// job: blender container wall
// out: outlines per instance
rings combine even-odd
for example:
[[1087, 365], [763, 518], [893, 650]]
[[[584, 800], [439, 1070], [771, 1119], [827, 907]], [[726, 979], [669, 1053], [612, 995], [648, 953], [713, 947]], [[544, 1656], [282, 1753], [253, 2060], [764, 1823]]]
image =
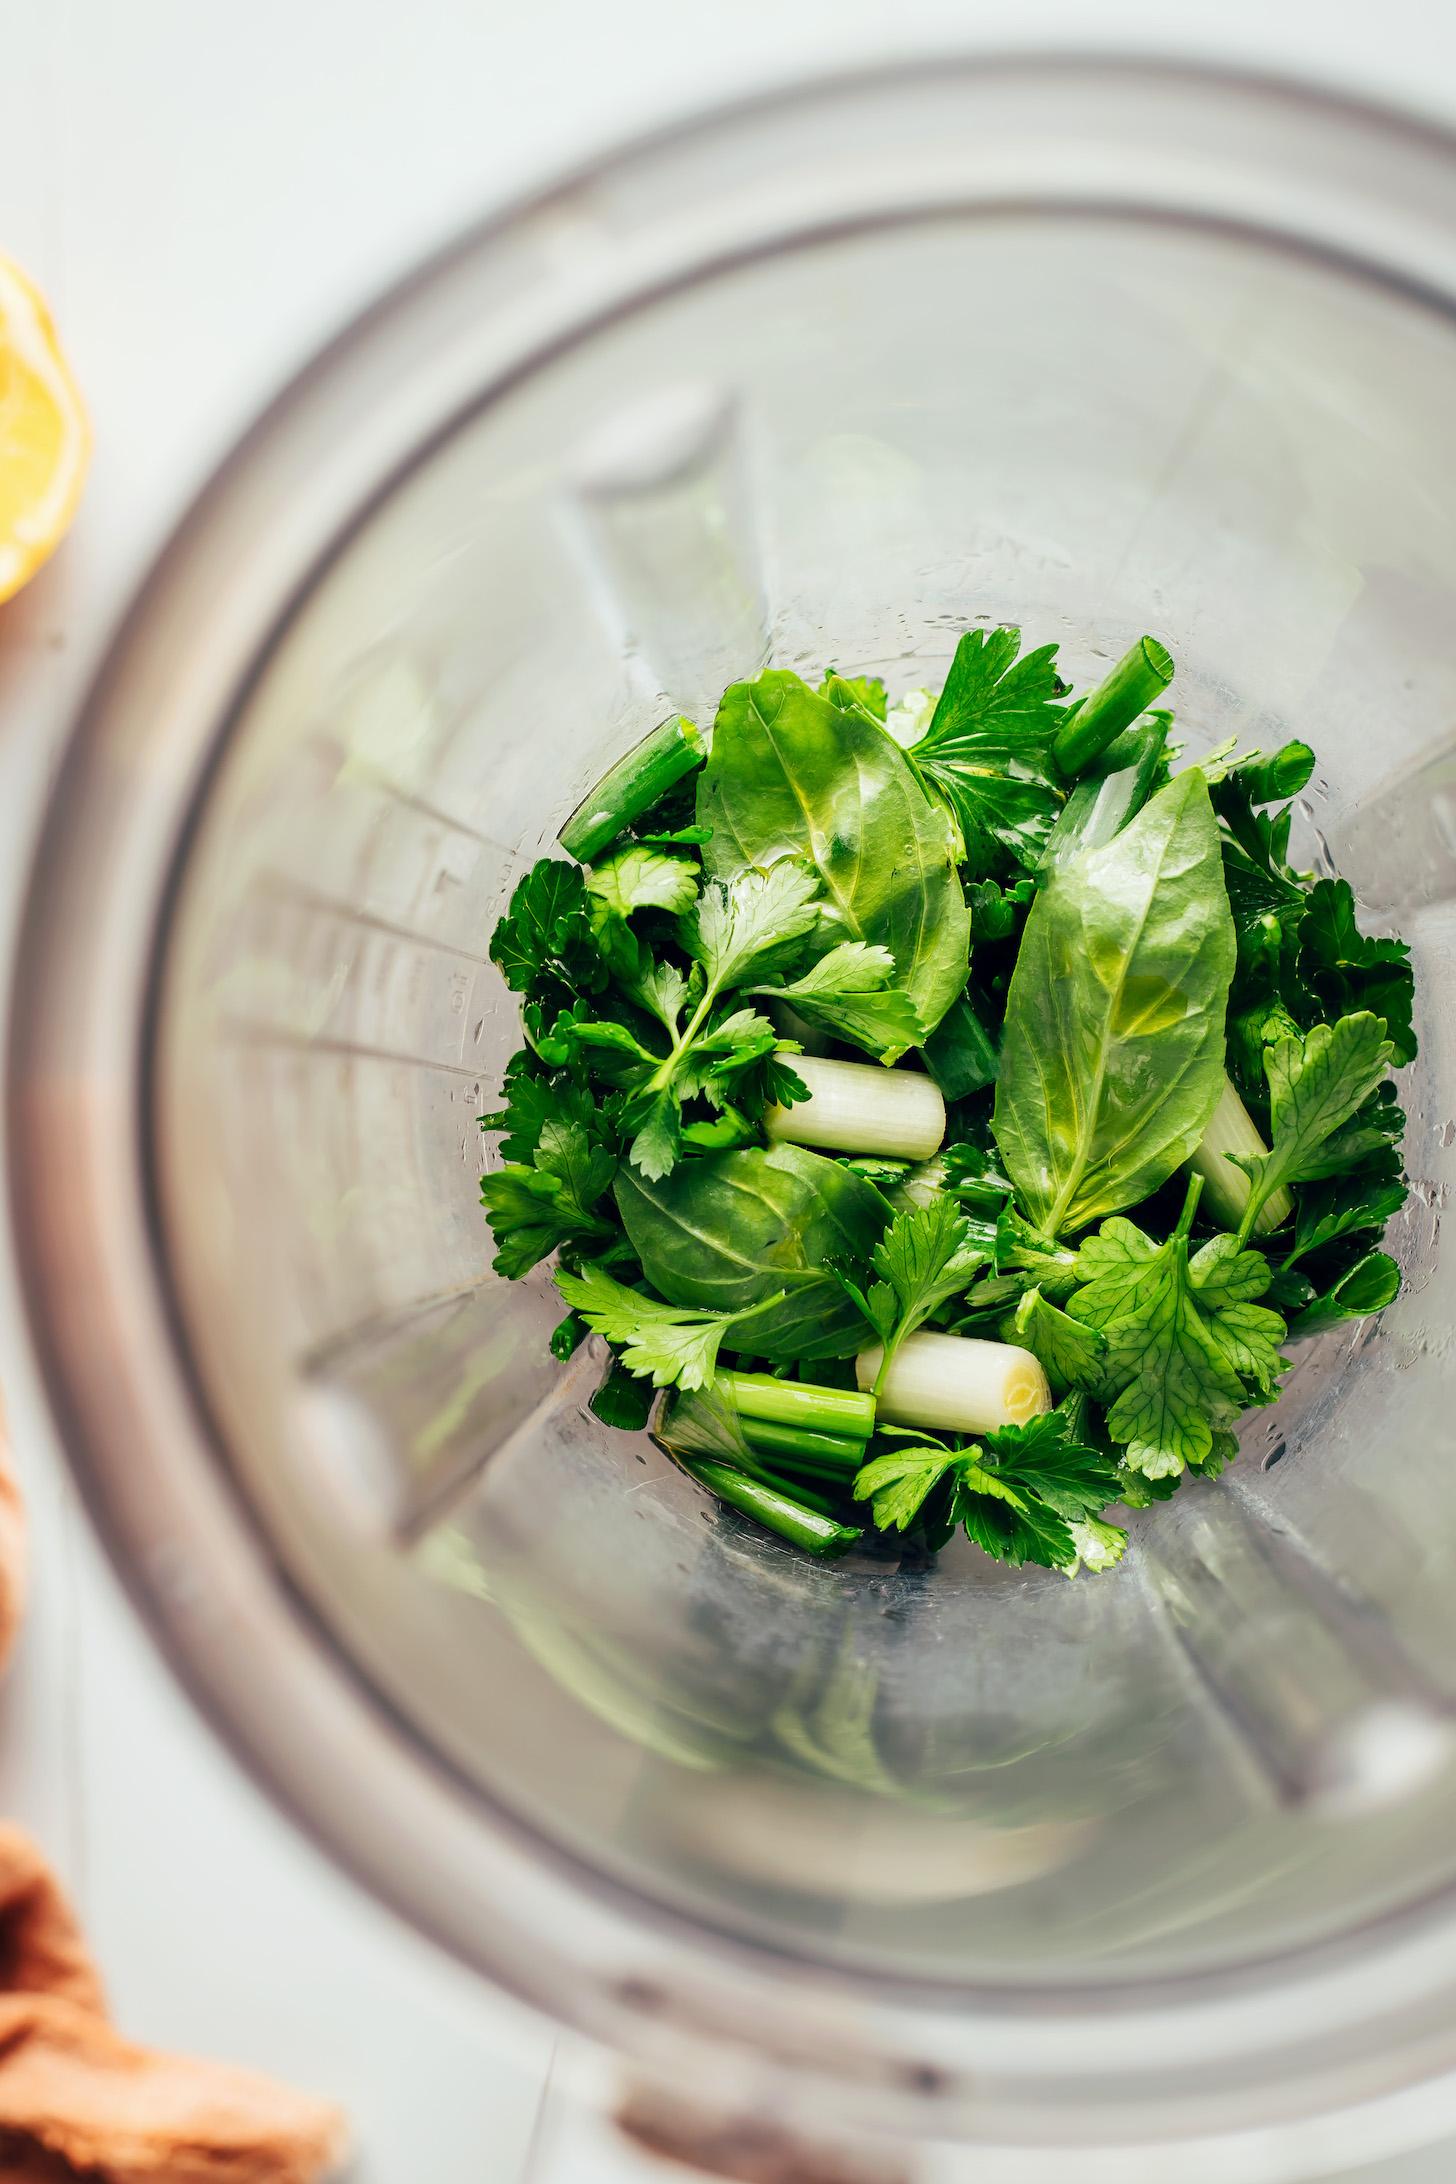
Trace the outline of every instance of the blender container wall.
[[[876, 2118], [985, 2142], [1190, 2140], [1235, 2121], [1286, 2125], [1344, 2102], [1378, 2107], [1451, 2066], [1442, 2010], [1453, 1932], [1450, 1270], [1437, 1246], [1456, 1130], [1450, 978], [1456, 815], [1450, 598], [1456, 585], [1456, 166], [1446, 145], [1275, 92], [1142, 72], [1007, 67], [939, 71], [764, 107], [610, 164], [463, 246], [344, 340], [243, 448], [153, 582], [83, 723], [39, 865], [11, 1055], [15, 1195], [40, 1347], [83, 1476], [132, 1576], [206, 1702], [305, 1820], [422, 1923], [531, 1998], [647, 2052], [700, 2041], [752, 2074], [765, 2047]], [[935, 683], [962, 627], [1015, 621], [1085, 680], [1146, 626], [1172, 645], [1187, 747], [1309, 736], [1321, 765], [1297, 816], [1299, 860], [1348, 875], [1371, 916], [1414, 942], [1422, 1055], [1405, 1082], [1413, 1197], [1393, 1240], [1408, 1283], [1383, 1320], [1306, 1346], [1278, 1410], [1251, 1423], [1231, 1478], [1143, 1514], [1118, 1572], [1075, 1583], [949, 1550], [931, 1572], [801, 1561], [585, 1410], [599, 1358], [550, 1359], [550, 1277], [499, 1283], [476, 1194], [482, 1113], [517, 1040], [515, 1007], [484, 951], [509, 890], [606, 763], [676, 706], [708, 719], [714, 691], [761, 661]], [[1150, 2095], [1133, 2028], [1157, 2023], [1164, 2082]], [[77, 1270], [104, 1328], [79, 1328]]]

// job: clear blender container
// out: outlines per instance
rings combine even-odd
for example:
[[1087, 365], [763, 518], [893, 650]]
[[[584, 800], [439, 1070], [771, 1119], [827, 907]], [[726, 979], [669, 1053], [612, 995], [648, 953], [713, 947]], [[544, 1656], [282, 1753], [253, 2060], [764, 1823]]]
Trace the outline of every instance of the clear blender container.
[[[277, 403], [209, 488], [146, 586], [78, 723], [33, 874], [9, 1051], [10, 1187], [35, 1341], [68, 1449], [123, 1570], [198, 1700], [291, 1812], [384, 1897], [502, 1986], [587, 2032], [690, 2109], [753, 2117], [850, 2165], [878, 2146], [897, 2177], [960, 2177], [1297, 2178], [1428, 2138], [1456, 2120], [1452, 1286], [1437, 1245], [1456, 1136], [1456, 1050], [1447, 1006], [1456, 890], [1456, 323], [1456, 155], [1446, 139], [1288, 89], [1136, 66], [951, 62], [775, 99], [633, 148], [468, 237], [354, 327]], [[949, 1549], [932, 1570], [807, 1562], [713, 1503], [643, 1437], [610, 1433], [586, 1409], [601, 1357], [550, 1358], [551, 1281], [498, 1282], [477, 1197], [480, 1130], [518, 1029], [486, 942], [512, 885], [605, 765], [674, 708], [707, 722], [717, 690], [764, 661], [935, 683], [963, 627], [1014, 621], [1086, 679], [1147, 626], [1173, 647], [1186, 745], [1311, 739], [1321, 766], [1297, 817], [1298, 861], [1339, 867], [1371, 915], [1415, 944], [1422, 1056], [1404, 1081], [1413, 1198], [1392, 1239], [1407, 1286], [1382, 1320], [1306, 1345], [1279, 1408], [1250, 1423], [1233, 1473], [1139, 1516], [1123, 1567], [1076, 1583]]]

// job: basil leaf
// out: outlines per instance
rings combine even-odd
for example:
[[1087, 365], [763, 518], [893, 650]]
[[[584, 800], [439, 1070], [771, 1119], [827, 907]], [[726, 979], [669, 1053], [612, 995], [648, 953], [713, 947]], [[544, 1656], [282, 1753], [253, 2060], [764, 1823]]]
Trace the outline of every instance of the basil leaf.
[[1081, 1227], [1148, 1196], [1197, 1148], [1223, 1084], [1224, 1018], [1235, 957], [1235, 935], [1223, 881], [1218, 834], [1203, 777], [1192, 768], [1173, 779], [1108, 845], [1066, 860], [1047, 880], [1031, 909], [1009, 989], [993, 1127], [1006, 1167], [1031, 1218], [1046, 1236]]
[[626, 1164], [617, 1173], [616, 1200], [621, 1219], [648, 1281], [663, 1297], [684, 1308], [740, 1312], [784, 1294], [735, 1330], [735, 1347], [766, 1357], [820, 1358], [848, 1355], [865, 1343], [864, 1321], [827, 1262], [864, 1262], [887, 1225], [887, 1208], [875, 1188], [841, 1164], [796, 1146], [783, 1145], [767, 1150], [752, 1148], [691, 1159], [656, 1182]]
[[772, 671], [728, 689], [718, 710], [710, 759], [699, 780], [697, 817], [713, 831], [704, 859], [709, 875], [728, 879], [746, 867], [770, 867], [782, 858], [808, 858], [821, 874], [829, 911], [846, 938], [884, 945], [895, 959], [895, 986], [909, 995], [924, 1033], [934, 1027], [966, 981], [970, 922], [956, 868], [951, 823], [926, 795], [900, 749], [860, 707], [843, 708], [811, 690], [791, 672]]

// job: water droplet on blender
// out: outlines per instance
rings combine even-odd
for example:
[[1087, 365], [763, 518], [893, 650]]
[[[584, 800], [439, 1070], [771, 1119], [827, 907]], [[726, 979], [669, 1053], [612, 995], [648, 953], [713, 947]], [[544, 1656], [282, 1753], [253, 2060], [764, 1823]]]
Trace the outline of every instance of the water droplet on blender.
[[1456, 1142], [1456, 1120], [1448, 1120], [1440, 1128], [1437, 1134], [1439, 1143], [1444, 1147], [1449, 1147]]
[[1261, 1468], [1266, 1473], [1271, 1470], [1283, 1459], [1287, 1452], [1287, 1444], [1281, 1436], [1265, 1457]]
[[[1337, 867], [1328, 842], [1322, 830], [1316, 825], [1313, 829], [1315, 844], [1314, 868], [1323, 877], [1332, 878], [1338, 876]], [[1302, 808], [1308, 811], [1309, 807], [1302, 804]]]

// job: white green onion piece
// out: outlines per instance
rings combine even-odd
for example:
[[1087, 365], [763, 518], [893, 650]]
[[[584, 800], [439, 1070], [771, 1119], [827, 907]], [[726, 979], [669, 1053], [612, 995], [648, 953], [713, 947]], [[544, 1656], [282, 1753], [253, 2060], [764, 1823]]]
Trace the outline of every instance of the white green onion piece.
[[[1204, 1179], [1203, 1213], [1228, 1230], [1238, 1230], [1252, 1193], [1250, 1178], [1228, 1156], [1232, 1154], [1263, 1156], [1269, 1151], [1232, 1082], [1225, 1077], [1223, 1092], [1199, 1146], [1186, 1165]], [[1290, 1193], [1281, 1187], [1273, 1192], [1254, 1220], [1254, 1233], [1268, 1233], [1283, 1223], [1294, 1209]]]
[[770, 1106], [763, 1119], [768, 1138], [828, 1150], [924, 1161], [941, 1149], [947, 1117], [943, 1097], [934, 1082], [921, 1072], [796, 1055], [790, 1065], [808, 1088], [810, 1099], [787, 1106]]
[[[877, 1395], [877, 1417], [881, 1422], [970, 1433], [988, 1432], [1009, 1424], [1021, 1424], [1052, 1407], [1050, 1386], [1039, 1360], [1029, 1351], [1016, 1345], [923, 1331], [907, 1338], [893, 1356]], [[861, 1389], [873, 1389], [880, 1372], [883, 1351], [876, 1345], [856, 1357], [856, 1378]]]

